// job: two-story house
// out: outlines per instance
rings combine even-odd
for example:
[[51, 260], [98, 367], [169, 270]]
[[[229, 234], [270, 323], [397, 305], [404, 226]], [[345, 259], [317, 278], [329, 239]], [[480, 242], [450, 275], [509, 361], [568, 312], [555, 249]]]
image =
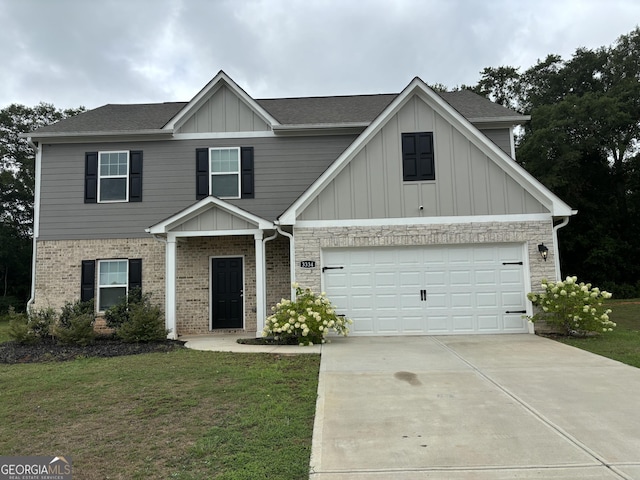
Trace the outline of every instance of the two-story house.
[[298, 98], [254, 99], [222, 71], [189, 102], [125, 105], [106, 105], [28, 134], [36, 151], [35, 254], [31, 307], [59, 307], [66, 301], [95, 299], [97, 315], [138, 286], [164, 306], [170, 336], [236, 331], [259, 335], [272, 305], [292, 295], [291, 282], [326, 293], [341, 311], [354, 320], [353, 335], [384, 335], [530, 332], [522, 313], [532, 311], [525, 295], [544, 278], [558, 278], [557, 231], [572, 215], [571, 209], [514, 161], [513, 127], [529, 119], [468, 91], [437, 94], [417, 77], [398, 94]]

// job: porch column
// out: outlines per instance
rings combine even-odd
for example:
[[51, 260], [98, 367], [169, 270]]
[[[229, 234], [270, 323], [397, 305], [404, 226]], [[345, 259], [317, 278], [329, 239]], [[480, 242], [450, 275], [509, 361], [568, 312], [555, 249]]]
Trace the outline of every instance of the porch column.
[[256, 319], [257, 323], [256, 332], [256, 337], [261, 337], [264, 324], [266, 308], [265, 261], [265, 249], [263, 241], [263, 231], [259, 231], [254, 234], [255, 244], [256, 281]]
[[169, 331], [167, 338], [172, 339], [177, 339], [176, 318], [176, 239], [175, 234], [168, 233], [165, 250], [165, 311], [166, 327]]

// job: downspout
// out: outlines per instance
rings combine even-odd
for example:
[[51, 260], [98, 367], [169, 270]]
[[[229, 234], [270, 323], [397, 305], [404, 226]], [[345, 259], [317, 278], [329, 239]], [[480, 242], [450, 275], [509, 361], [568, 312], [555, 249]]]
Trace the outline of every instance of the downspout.
[[296, 301], [296, 289], [292, 286], [295, 282], [296, 275], [295, 274], [295, 244], [293, 235], [289, 233], [282, 230], [278, 221], [277, 220], [274, 224], [278, 233], [285, 236], [289, 238], [290, 250], [289, 256], [290, 260], [290, 272], [291, 294], [291, 301]]
[[[565, 216], [561, 222], [553, 226], [553, 245], [555, 254], [554, 256], [554, 260], [557, 280], [562, 280], [560, 268], [559, 250], [558, 241], [558, 235], [557, 233], [559, 229], [567, 225], [569, 221], [570, 216]], [[577, 211], [572, 211], [572, 214], [576, 215]]]
[[27, 302], [26, 307], [28, 313], [30, 313], [35, 299], [36, 266], [37, 246], [37, 239], [39, 235], [40, 198], [41, 174], [41, 147], [34, 142], [31, 137], [27, 137], [27, 142], [36, 153], [35, 156], [35, 174], [34, 197], [33, 239], [32, 252], [31, 281], [31, 288], [30, 297]]

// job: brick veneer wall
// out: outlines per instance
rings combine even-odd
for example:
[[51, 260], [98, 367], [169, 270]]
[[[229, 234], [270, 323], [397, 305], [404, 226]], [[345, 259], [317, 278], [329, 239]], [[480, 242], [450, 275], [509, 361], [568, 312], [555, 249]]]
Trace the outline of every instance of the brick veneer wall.
[[[380, 226], [374, 227], [295, 228], [296, 281], [303, 286], [319, 292], [321, 288], [321, 249], [333, 247], [364, 247], [469, 244], [496, 243], [525, 243], [528, 247], [530, 276], [530, 283], [532, 290], [540, 290], [540, 283], [543, 278], [555, 281], [556, 277], [554, 258], [552, 221], [524, 221], [520, 222], [463, 223], [459, 224]], [[549, 249], [547, 262], [542, 260], [538, 251], [538, 243], [544, 243]], [[303, 269], [299, 267], [299, 260], [311, 260], [316, 262], [317, 267], [313, 269]]]
[[[75, 240], [37, 241], [35, 296], [33, 308], [51, 308], [58, 310], [67, 302], [73, 302], [80, 299], [81, 281], [81, 268], [82, 260], [121, 259], [142, 258], [142, 281], [143, 291], [152, 293], [152, 301], [163, 306], [165, 298], [164, 263], [164, 244], [150, 238], [144, 239]], [[102, 322], [98, 321], [96, 325], [101, 326]]]
[[284, 298], [289, 299], [291, 296], [291, 290], [289, 248], [289, 240], [286, 236], [279, 235], [276, 239], [267, 242], [265, 251], [266, 261], [266, 278], [267, 290], [266, 295], [267, 299], [267, 316], [272, 313], [271, 308], [273, 306]]

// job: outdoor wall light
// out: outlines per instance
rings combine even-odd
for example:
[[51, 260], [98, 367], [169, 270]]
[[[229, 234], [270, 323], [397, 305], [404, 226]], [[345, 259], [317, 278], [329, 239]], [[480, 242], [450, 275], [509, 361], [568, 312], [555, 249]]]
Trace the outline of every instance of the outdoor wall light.
[[547, 259], [548, 253], [548, 247], [545, 246], [544, 243], [542, 243], [538, 245], [538, 250], [540, 254], [544, 261], [548, 260]]

